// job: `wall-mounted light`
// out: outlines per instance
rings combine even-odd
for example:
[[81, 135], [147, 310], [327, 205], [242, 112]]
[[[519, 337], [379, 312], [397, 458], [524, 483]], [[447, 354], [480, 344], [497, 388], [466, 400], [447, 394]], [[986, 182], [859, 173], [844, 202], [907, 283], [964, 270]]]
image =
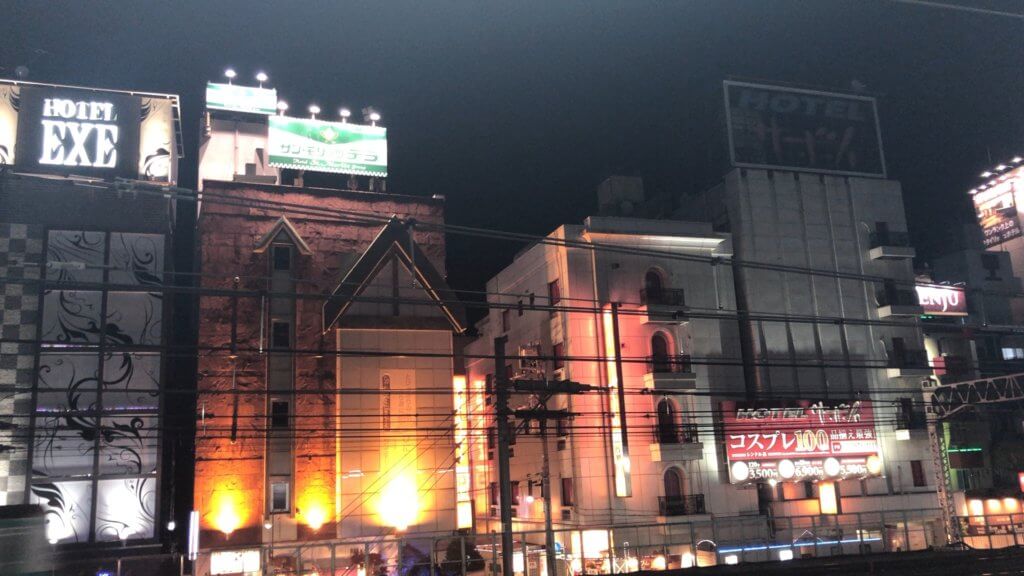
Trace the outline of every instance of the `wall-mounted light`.
[[311, 119], [316, 119], [316, 115], [320, 113], [321, 112], [321, 108], [319, 106], [315, 104], [311, 104], [308, 108], [308, 110], [311, 115]]
[[276, 107], [278, 111], [279, 115], [284, 115], [287, 110], [288, 110], [289, 106], [287, 102], [283, 101], [279, 101]]
[[351, 115], [351, 110], [346, 107], [342, 107], [339, 111], [339, 115], [341, 118], [343, 123], [346, 123]]
[[224, 71], [224, 75], [227, 79], [229, 85], [232, 84], [233, 79], [238, 75], [233, 68], [229, 68]]
[[260, 71], [255, 76], [255, 78], [259, 84], [259, 88], [263, 88], [263, 83], [267, 82], [268, 78], [267, 73]]

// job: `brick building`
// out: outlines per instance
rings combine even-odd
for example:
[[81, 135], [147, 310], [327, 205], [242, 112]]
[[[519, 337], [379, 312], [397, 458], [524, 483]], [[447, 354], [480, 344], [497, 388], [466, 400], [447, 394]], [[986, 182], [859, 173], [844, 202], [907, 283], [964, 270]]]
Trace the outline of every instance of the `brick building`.
[[201, 518], [199, 573], [226, 554], [249, 554], [280, 569], [329, 569], [330, 552], [296, 553], [298, 543], [339, 538], [379, 538], [397, 529], [415, 532], [449, 531], [455, 527], [452, 427], [453, 335], [465, 329], [461, 312], [443, 279], [445, 247], [443, 233], [407, 224], [435, 225], [443, 222], [443, 201], [431, 198], [210, 180], [203, 182], [203, 202], [198, 224], [198, 261], [201, 277], [195, 507]]

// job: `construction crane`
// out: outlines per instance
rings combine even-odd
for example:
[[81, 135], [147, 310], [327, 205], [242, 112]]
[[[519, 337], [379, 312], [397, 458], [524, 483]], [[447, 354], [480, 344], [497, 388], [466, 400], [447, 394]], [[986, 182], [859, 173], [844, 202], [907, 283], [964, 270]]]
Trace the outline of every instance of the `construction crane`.
[[1024, 400], [1024, 372], [1007, 375], [966, 381], [948, 384], [939, 384], [934, 378], [922, 381], [926, 410], [927, 429], [937, 481], [937, 490], [948, 542], [952, 544], [961, 541], [960, 525], [957, 521], [951, 491], [951, 476], [946, 454], [945, 439], [939, 428], [939, 424], [944, 420], [968, 408], [983, 405]]

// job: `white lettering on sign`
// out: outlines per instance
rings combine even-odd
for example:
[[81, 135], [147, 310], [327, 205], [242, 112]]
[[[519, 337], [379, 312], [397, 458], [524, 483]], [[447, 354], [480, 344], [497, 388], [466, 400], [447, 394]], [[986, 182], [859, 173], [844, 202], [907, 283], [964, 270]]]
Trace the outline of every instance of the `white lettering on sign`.
[[77, 167], [115, 168], [117, 164], [117, 146], [119, 139], [119, 127], [111, 123], [116, 120], [113, 103], [78, 101], [55, 98], [44, 100], [42, 115], [42, 151], [39, 163], [46, 165], [59, 165]]
[[925, 313], [939, 315], [956, 315], [963, 316], [967, 315], [967, 310], [964, 289], [959, 287], [949, 286], [919, 284], [915, 286], [920, 306], [924, 309]]

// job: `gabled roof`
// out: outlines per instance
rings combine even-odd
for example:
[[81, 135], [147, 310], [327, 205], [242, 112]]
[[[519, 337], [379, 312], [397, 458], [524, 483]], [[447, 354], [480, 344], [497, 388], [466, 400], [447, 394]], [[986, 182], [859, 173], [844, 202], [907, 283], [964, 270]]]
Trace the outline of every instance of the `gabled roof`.
[[284, 232], [291, 240], [301, 254], [308, 256], [312, 254], [312, 251], [308, 245], [301, 237], [289, 219], [285, 216], [281, 216], [272, 228], [259, 239], [253, 253], [261, 254], [265, 252], [277, 237], [279, 233]]
[[453, 291], [410, 235], [408, 227], [394, 215], [348, 272], [324, 305], [323, 327], [326, 331], [335, 324], [353, 303], [354, 298], [361, 294], [392, 256], [396, 258], [411, 272], [422, 288], [437, 304], [456, 332], [463, 332], [467, 328], [463, 308]]

